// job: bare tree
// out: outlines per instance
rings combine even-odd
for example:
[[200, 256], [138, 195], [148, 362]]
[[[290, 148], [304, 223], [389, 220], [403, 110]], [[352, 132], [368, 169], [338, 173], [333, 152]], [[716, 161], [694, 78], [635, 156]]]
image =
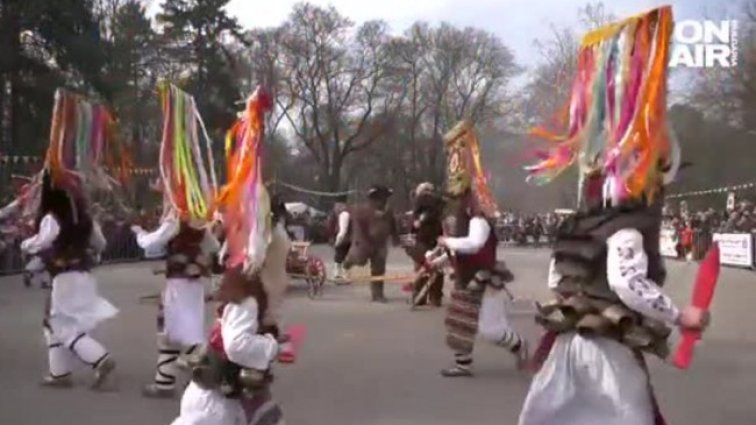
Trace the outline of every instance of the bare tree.
[[612, 14], [608, 12], [602, 2], [587, 4], [578, 10], [578, 17], [581, 24], [580, 28], [558, 27], [552, 24], [550, 37], [534, 40], [534, 45], [540, 56], [540, 61], [533, 71], [524, 92], [523, 104], [529, 125], [558, 125], [566, 115], [566, 108], [576, 70], [578, 52], [580, 47], [580, 33], [592, 30], [609, 23], [617, 19]]
[[747, 131], [756, 131], [756, 51], [754, 47], [756, 39], [756, 1], [752, 0], [744, 4], [739, 23], [737, 37], [738, 46], [737, 65], [729, 68], [710, 68], [702, 69], [692, 80], [686, 93], [685, 100], [704, 112], [707, 116], [724, 122]]
[[[239, 57], [248, 57], [243, 66], [246, 75], [241, 78], [240, 91], [240, 99], [244, 99], [259, 85], [268, 90], [273, 99], [277, 99], [279, 93], [286, 93], [282, 89], [285, 83], [282, 78], [285, 72], [283, 66], [284, 60], [281, 56], [282, 51], [281, 38], [283, 33], [280, 28], [252, 29], [245, 36], [247, 44], [240, 53]], [[294, 105], [294, 98], [290, 96], [285, 96], [280, 103], [275, 104], [272, 112], [267, 116], [266, 129], [266, 139], [278, 138], [277, 134], [281, 123], [285, 121], [285, 116]]]
[[298, 4], [294, 9], [289, 19], [281, 28], [279, 57], [281, 61], [277, 103], [291, 129], [319, 165], [325, 189], [335, 191], [340, 190], [342, 182], [342, 168], [347, 157], [366, 148], [380, 137], [381, 132], [373, 132], [370, 137], [363, 137], [366, 125], [374, 114], [386, 112], [395, 101], [394, 96], [381, 90], [386, 74], [387, 43], [386, 26], [381, 22], [368, 22], [357, 28], [332, 7], [322, 8], [308, 4]]
[[509, 81], [519, 70], [509, 49], [493, 34], [472, 28], [460, 29], [446, 23], [434, 28], [423, 22], [417, 22], [402, 36], [391, 41], [391, 69], [396, 70], [389, 79], [395, 83], [394, 91], [398, 93], [399, 106], [394, 112], [395, 116], [392, 122], [399, 127], [392, 132], [392, 137], [401, 140], [386, 164], [381, 164], [381, 169], [399, 164], [404, 167], [403, 172], [397, 173], [398, 185], [427, 180], [440, 184], [444, 175], [443, 134], [462, 118], [468, 118], [479, 124], [486, 124], [501, 118], [508, 95], [506, 88]]

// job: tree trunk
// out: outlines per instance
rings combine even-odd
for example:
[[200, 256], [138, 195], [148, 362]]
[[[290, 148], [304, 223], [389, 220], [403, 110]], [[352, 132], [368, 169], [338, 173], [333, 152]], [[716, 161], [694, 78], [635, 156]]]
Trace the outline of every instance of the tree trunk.
[[8, 98], [4, 100], [4, 108], [3, 108], [5, 123], [4, 143], [3, 148], [6, 154], [15, 154], [15, 148], [18, 144], [19, 127], [18, 116], [18, 112], [20, 101], [20, 77], [19, 73], [20, 61], [20, 26], [18, 15], [17, 4], [14, 2], [4, 2], [4, 11], [3, 21], [4, 40], [2, 40], [3, 45], [8, 46], [6, 61], [7, 65], [3, 88], [3, 97], [7, 96]]
[[[333, 165], [327, 168], [324, 176], [326, 177], [325, 188], [325, 192], [336, 193], [341, 191], [341, 170], [343, 163], [343, 159], [339, 158], [337, 153], [333, 160]], [[319, 202], [321, 208], [328, 210], [333, 207], [334, 197], [322, 196]]]
[[9, 135], [9, 140], [6, 140], [7, 149], [9, 153], [14, 153], [19, 143], [20, 125], [18, 115], [20, 100], [20, 42], [19, 38], [20, 34], [20, 26], [16, 8], [9, 8], [6, 12], [8, 15], [8, 40], [10, 48], [10, 100], [9, 105], [10, 109], [5, 112], [9, 114], [9, 124], [10, 128]]
[[[8, 59], [4, 57], [6, 52], [5, 53], [4, 49], [0, 51], [0, 153], [6, 150], [5, 140], [6, 130], [5, 111], [6, 71], [6, 64]], [[7, 40], [7, 6], [5, 0], [0, 0], [0, 50], [4, 46], [8, 45]]]
[[[5, 94], [6, 88], [5, 75], [4, 70], [0, 67], [0, 152], [3, 152], [7, 150], [5, 142], [6, 127], [5, 112]], [[2, 41], [4, 37], [0, 36], [0, 44]]]
[[440, 186], [443, 182], [445, 173], [444, 168], [444, 154], [443, 137], [440, 130], [441, 121], [439, 111], [437, 110], [434, 115], [433, 135], [430, 141], [429, 163], [430, 167], [429, 171], [431, 182]]

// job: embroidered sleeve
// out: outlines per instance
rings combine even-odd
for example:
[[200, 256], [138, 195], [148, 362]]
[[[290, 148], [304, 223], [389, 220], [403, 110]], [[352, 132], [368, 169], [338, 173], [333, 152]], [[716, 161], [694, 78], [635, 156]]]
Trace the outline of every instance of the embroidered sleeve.
[[21, 245], [21, 250], [30, 254], [35, 254], [48, 248], [50, 248], [60, 233], [60, 227], [56, 219], [50, 214], [45, 215], [40, 223], [39, 230], [37, 234], [23, 241]]
[[153, 251], [163, 249], [180, 230], [180, 225], [178, 221], [174, 220], [165, 220], [156, 231], [149, 233], [140, 229], [136, 236], [138, 245], [145, 251]]
[[610, 287], [628, 307], [648, 317], [672, 324], [678, 319], [679, 311], [672, 301], [655, 282], [647, 278], [648, 258], [643, 249], [643, 237], [636, 229], [622, 229], [611, 236], [608, 240], [607, 276]]
[[278, 345], [274, 337], [268, 334], [264, 335], [257, 334], [258, 324], [257, 316], [258, 312], [257, 304], [254, 298], [250, 297], [240, 304], [229, 303], [224, 309], [221, 319], [221, 332], [225, 351], [229, 359], [236, 364], [253, 369], [266, 370], [277, 355]]
[[475, 254], [484, 246], [490, 234], [491, 230], [490, 226], [485, 219], [478, 217], [474, 217], [470, 222], [469, 231], [468, 235], [464, 237], [450, 237], [445, 239], [447, 247], [456, 253], [465, 254]]

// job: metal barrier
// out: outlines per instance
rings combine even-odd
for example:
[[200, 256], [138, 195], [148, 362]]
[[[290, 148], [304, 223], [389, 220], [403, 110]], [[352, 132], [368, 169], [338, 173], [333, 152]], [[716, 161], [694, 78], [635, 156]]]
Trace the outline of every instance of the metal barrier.
[[[728, 239], [720, 239], [720, 260], [722, 265], [727, 266], [732, 266], [744, 268], [755, 268], [754, 259], [756, 255], [754, 252], [754, 247], [756, 239], [756, 232], [714, 232], [697, 229], [693, 231], [692, 240], [692, 244], [690, 248], [691, 259], [697, 261], [704, 258], [712, 246], [716, 234], [720, 238], [724, 237]], [[685, 260], [688, 253], [688, 248], [678, 243], [677, 256], [670, 256], [667, 258]]]
[[144, 258], [143, 251], [137, 244], [136, 239], [128, 224], [118, 224], [109, 228], [103, 226], [103, 232], [106, 236], [108, 243], [102, 255], [101, 259], [103, 263], [113, 263], [139, 261]]
[[712, 244], [713, 238], [713, 232], [705, 231], [700, 229], [696, 229], [693, 233], [693, 237], [692, 252], [694, 260], [700, 260], [705, 256]]
[[25, 265], [24, 259], [19, 247], [20, 241], [12, 240], [14, 241], [8, 241], [0, 252], [0, 275], [16, 274], [22, 271]]

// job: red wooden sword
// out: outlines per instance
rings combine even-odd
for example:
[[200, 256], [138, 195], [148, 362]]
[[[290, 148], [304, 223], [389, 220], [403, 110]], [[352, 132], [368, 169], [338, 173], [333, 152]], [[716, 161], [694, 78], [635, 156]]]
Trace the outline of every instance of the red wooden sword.
[[296, 324], [288, 327], [286, 332], [287, 342], [282, 343], [281, 350], [278, 357], [278, 361], [281, 363], [294, 363], [296, 360], [298, 350], [307, 332], [306, 326], [302, 324]]
[[[720, 264], [719, 249], [716, 241], [702, 262], [699, 268], [693, 293], [692, 302], [693, 306], [704, 310], [708, 310], [712, 300], [719, 275], [720, 269]], [[682, 330], [682, 339], [672, 360], [673, 365], [681, 369], [687, 369], [691, 363], [696, 342], [701, 338], [701, 332], [696, 330]]]

